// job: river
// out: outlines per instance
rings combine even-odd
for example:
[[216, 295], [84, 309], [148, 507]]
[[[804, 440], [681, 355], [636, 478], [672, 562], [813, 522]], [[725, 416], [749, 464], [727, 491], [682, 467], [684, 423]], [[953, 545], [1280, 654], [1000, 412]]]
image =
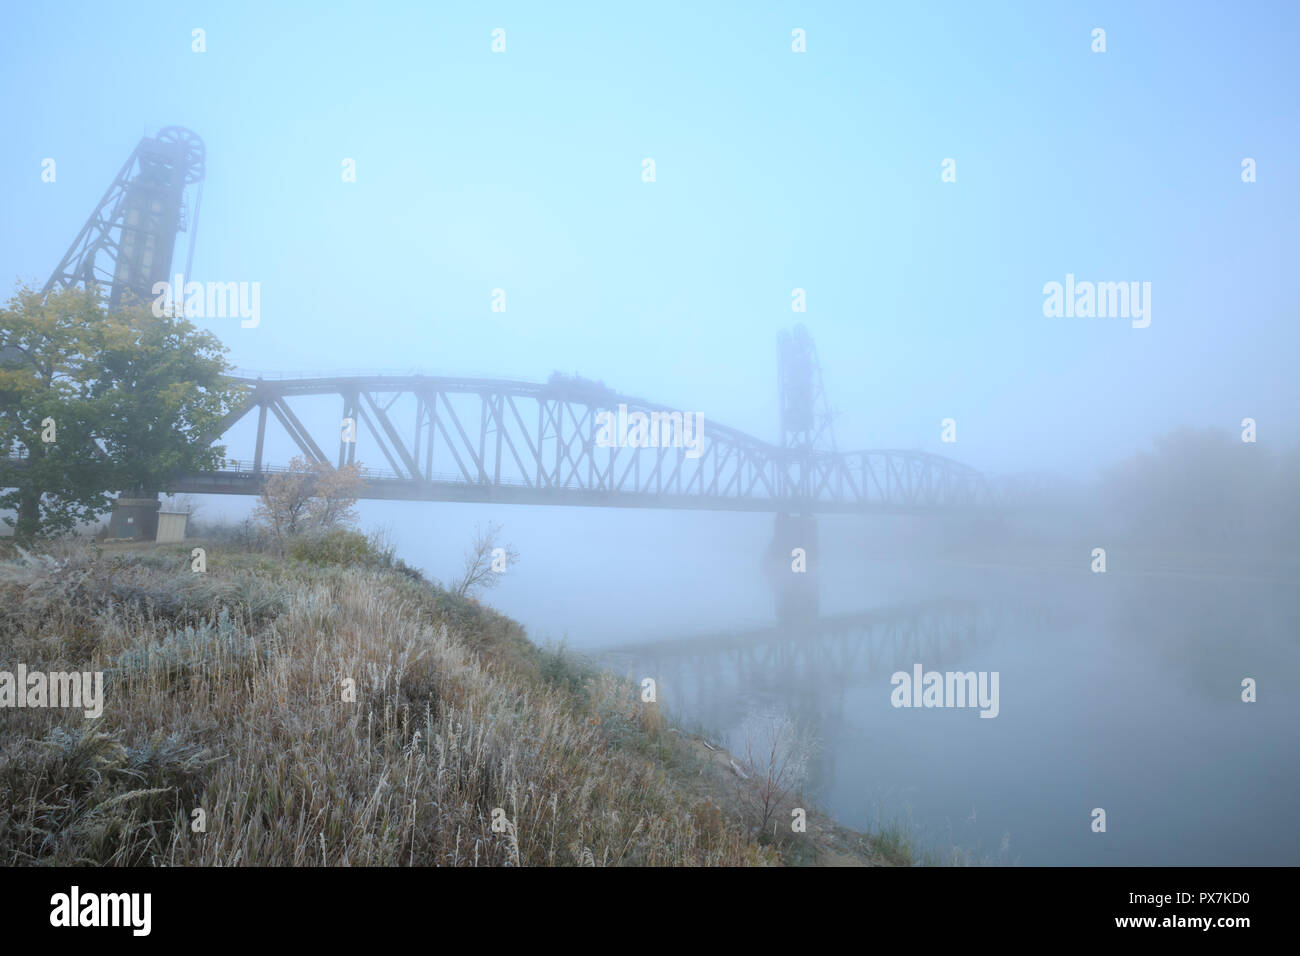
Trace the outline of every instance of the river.
[[[503, 587], [486, 599], [525, 624], [534, 640], [558, 639], [628, 677], [655, 677], [659, 702], [683, 722], [738, 750], [746, 714], [782, 712], [812, 728], [821, 743], [809, 780], [810, 801], [853, 828], [900, 825], [928, 859], [1033, 865], [1300, 864], [1300, 831], [1293, 808], [1300, 779], [1300, 695], [1300, 596], [1283, 579], [1216, 566], [1195, 573], [1134, 565], [1113, 554], [1106, 574], [1092, 573], [1087, 548], [1078, 562], [947, 560], [878, 544], [868, 549], [833, 529], [826, 533], [820, 618], [783, 629], [774, 627], [773, 604], [753, 561], [727, 556], [762, 553], [771, 525], [755, 516], [716, 516], [708, 533], [684, 515], [618, 514], [573, 530], [557, 509], [512, 522], [524, 558], [515, 587]], [[997, 716], [983, 718], [978, 707], [894, 707], [891, 675], [918, 665], [925, 671], [998, 674]], [[1257, 681], [1257, 701], [1241, 700], [1246, 677]], [[1105, 833], [1092, 829], [1097, 807], [1105, 811]]]

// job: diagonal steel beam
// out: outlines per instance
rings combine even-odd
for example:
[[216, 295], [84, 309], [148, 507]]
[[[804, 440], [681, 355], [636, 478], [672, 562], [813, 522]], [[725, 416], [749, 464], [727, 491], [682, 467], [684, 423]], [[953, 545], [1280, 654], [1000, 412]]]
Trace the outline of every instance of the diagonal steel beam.
[[[413, 478], [419, 477], [419, 468], [415, 459], [409, 451], [387, 414], [386, 408], [380, 408], [369, 391], [362, 392], [362, 398], [368, 402], [375, 416], [392, 446], [402, 460], [407, 469], [407, 476]], [[394, 465], [394, 471], [400, 474], [401, 470]]]
[[271, 410], [302, 452], [315, 463], [327, 463], [327, 458], [282, 397], [274, 400], [270, 405]]

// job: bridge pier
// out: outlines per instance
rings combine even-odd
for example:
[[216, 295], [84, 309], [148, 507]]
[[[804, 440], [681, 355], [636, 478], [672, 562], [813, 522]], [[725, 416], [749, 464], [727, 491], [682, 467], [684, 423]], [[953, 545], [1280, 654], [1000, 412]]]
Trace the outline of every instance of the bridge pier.
[[766, 574], [775, 600], [776, 615], [779, 625], [817, 619], [819, 611], [819, 550], [817, 521], [814, 515], [776, 513], [773, 537], [764, 561]]

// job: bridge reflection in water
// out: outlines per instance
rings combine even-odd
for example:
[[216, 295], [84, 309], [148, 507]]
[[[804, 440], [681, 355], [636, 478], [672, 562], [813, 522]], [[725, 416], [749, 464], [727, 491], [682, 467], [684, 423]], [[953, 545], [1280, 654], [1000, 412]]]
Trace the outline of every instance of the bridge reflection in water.
[[860, 690], [887, 700], [891, 691], [890, 676], [919, 662], [928, 670], [994, 670], [998, 667], [974, 666], [969, 654], [987, 648], [1004, 634], [1044, 633], [1051, 624], [1047, 610], [961, 599], [947, 599], [794, 621], [774, 627], [717, 633], [593, 649], [586, 654], [598, 666], [636, 681], [654, 677], [658, 702], [677, 720], [725, 737], [751, 712], [779, 711], [812, 728], [826, 744], [813, 774], [824, 785], [834, 778], [836, 751], [831, 742], [867, 736], [849, 698]]

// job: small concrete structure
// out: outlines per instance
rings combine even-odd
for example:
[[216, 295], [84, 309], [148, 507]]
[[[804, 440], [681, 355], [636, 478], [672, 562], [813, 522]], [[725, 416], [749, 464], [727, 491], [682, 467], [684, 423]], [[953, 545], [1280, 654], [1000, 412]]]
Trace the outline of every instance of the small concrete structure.
[[157, 532], [159, 502], [157, 497], [134, 497], [120, 496], [115, 500], [110, 519], [108, 537], [114, 539], [137, 540], [154, 540]]
[[179, 542], [185, 540], [189, 512], [166, 512], [160, 511], [157, 515], [157, 523], [156, 542], [163, 543]]

